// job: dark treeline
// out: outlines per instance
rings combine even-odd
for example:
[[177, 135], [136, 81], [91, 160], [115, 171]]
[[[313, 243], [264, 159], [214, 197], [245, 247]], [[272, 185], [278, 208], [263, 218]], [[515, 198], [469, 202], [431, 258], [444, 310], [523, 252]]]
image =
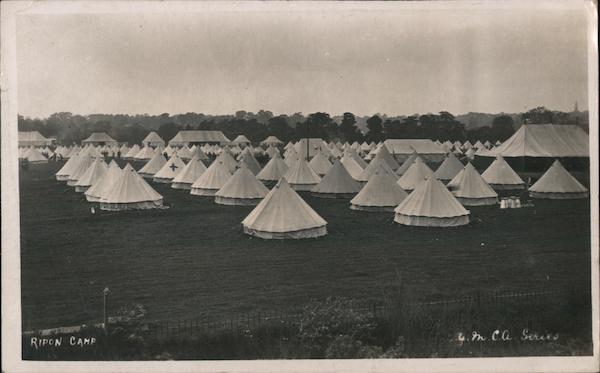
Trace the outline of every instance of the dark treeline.
[[238, 135], [242, 134], [256, 144], [272, 134], [285, 142], [298, 140], [303, 137], [320, 137], [328, 141], [377, 141], [396, 138], [426, 138], [443, 141], [503, 141], [510, 137], [522, 122], [533, 123], [546, 123], [575, 124], [579, 123], [579, 117], [569, 113], [551, 111], [543, 107], [538, 107], [519, 115], [515, 121], [515, 116], [501, 114], [494, 117], [491, 125], [468, 128], [451, 113], [444, 111], [437, 114], [429, 114], [392, 117], [378, 114], [368, 117], [360, 117], [348, 112], [340, 116], [331, 117], [328, 113], [318, 112], [307, 115], [296, 113], [292, 115], [275, 115], [268, 111], [261, 110], [257, 113], [239, 111], [232, 115], [207, 115], [199, 113], [191, 113], [172, 115], [165, 113], [159, 115], [93, 114], [84, 116], [67, 112], [55, 113], [44, 119], [19, 116], [18, 125], [20, 131], [38, 131], [46, 137], [53, 137], [61, 144], [79, 143], [93, 132], [105, 132], [120, 142], [140, 143], [150, 130], [156, 131], [165, 141], [169, 141], [181, 130], [219, 130], [232, 140]]

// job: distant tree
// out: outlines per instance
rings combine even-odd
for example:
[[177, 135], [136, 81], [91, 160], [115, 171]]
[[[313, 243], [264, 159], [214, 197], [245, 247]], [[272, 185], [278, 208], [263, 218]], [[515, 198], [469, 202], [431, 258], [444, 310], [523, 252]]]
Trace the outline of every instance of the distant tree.
[[343, 140], [351, 143], [355, 141], [359, 141], [362, 136], [356, 124], [357, 122], [354, 114], [346, 111], [343, 115], [339, 128], [340, 135]]
[[498, 140], [502, 142], [509, 138], [513, 135], [515, 131], [514, 126], [514, 122], [513, 118], [507, 115], [500, 115], [493, 119], [491, 128], [490, 132], [491, 140], [495, 141]]
[[240, 110], [235, 112], [235, 118], [238, 119], [245, 119], [246, 115], [246, 111], [242, 110]]
[[179, 131], [180, 129], [176, 124], [172, 122], [167, 122], [169, 123], [164, 123], [160, 125], [157, 131], [158, 135], [166, 142], [170, 141]]
[[275, 136], [282, 141], [287, 143], [289, 141], [294, 137], [294, 131], [288, 124], [288, 117], [284, 115], [281, 115], [270, 118], [267, 125], [267, 130], [269, 135]]
[[332, 134], [337, 132], [337, 126], [328, 113], [321, 112], [317, 112], [309, 115], [303, 123], [297, 123], [296, 128], [296, 135], [299, 138], [307, 137], [316, 138], [321, 138], [328, 140]]
[[419, 118], [418, 114], [414, 114], [405, 118], [401, 120], [399, 132], [399, 138], [406, 138], [410, 139], [419, 137]]
[[382, 120], [378, 115], [374, 115], [367, 120], [367, 125], [368, 131], [365, 137], [369, 142], [373, 141], [378, 142], [384, 140]]
[[524, 117], [527, 121], [527, 123], [535, 124], [539, 124], [552, 123], [554, 118], [553, 112], [549, 110], [542, 106], [531, 109], [525, 113], [524, 112]]
[[267, 124], [269, 120], [269, 119], [273, 117], [273, 113], [271, 111], [259, 110], [260, 111], [256, 114], [256, 118], [259, 123], [263, 124]]
[[383, 124], [383, 130], [386, 138], [391, 139], [398, 139], [403, 138], [403, 127], [402, 122], [398, 119], [386, 119]]

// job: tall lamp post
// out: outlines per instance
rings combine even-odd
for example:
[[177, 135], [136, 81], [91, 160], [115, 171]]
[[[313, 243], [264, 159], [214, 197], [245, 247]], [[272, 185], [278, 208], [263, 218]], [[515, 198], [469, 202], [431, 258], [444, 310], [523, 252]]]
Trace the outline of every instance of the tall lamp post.
[[105, 287], [103, 291], [103, 327], [106, 334], [108, 330], [108, 317], [107, 310], [108, 296], [110, 292], [109, 288]]

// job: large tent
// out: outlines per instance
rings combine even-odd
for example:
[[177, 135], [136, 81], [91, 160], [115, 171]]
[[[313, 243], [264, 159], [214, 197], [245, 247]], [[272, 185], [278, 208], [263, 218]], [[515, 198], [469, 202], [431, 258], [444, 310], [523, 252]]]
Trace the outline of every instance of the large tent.
[[166, 160], [161, 152], [155, 152], [154, 156], [138, 171], [140, 176], [147, 178], [151, 178], [166, 164]]
[[142, 140], [142, 145], [146, 146], [155, 147], [163, 147], [165, 146], [165, 142], [156, 132], [152, 131]]
[[226, 145], [231, 141], [220, 131], [208, 130], [181, 130], [169, 141], [169, 145], [174, 146], [178, 146], [200, 144], [211, 144]]
[[127, 164], [122, 171], [120, 176], [112, 185], [100, 202], [100, 208], [103, 210], [113, 211], [132, 210], [161, 208], [163, 204], [163, 197], [158, 193], [135, 171], [131, 165]]
[[500, 155], [506, 157], [589, 157], [589, 137], [579, 126], [573, 125], [532, 124], [522, 126], [507, 140], [497, 147], [478, 155], [493, 157]]
[[361, 184], [354, 180], [340, 161], [336, 159], [330, 169], [316, 186], [312, 190], [312, 194], [319, 197], [342, 198], [350, 198], [360, 191], [361, 187]]
[[25, 146], [46, 146], [51, 145], [55, 139], [47, 138], [42, 135], [37, 131], [18, 131], [18, 146], [22, 147]]
[[121, 176], [122, 170], [113, 159], [108, 166], [106, 171], [99, 180], [98, 180], [86, 190], [84, 194], [85, 194], [87, 201], [92, 202], [98, 202], [104, 197], [105, 197], [115, 181]]
[[184, 168], [173, 178], [172, 183], [172, 188], [177, 189], [181, 189], [190, 190], [193, 183], [206, 171], [206, 167], [202, 161], [199, 157], [197, 153], [192, 158]]
[[154, 182], [163, 183], [171, 183], [174, 178], [182, 171], [185, 166], [185, 164], [177, 154], [174, 154], [163, 166], [161, 169], [154, 174], [153, 179]]
[[434, 173], [434, 175], [437, 179], [443, 181], [441, 182], [446, 182], [452, 180], [464, 167], [462, 163], [457, 159], [453, 153], [449, 153], [442, 163]]
[[464, 168], [451, 182], [452, 185], [451, 190], [452, 192], [459, 202], [466, 206], [471, 206], [492, 205], [498, 203], [498, 195], [486, 182], [476, 170], [469, 162]]
[[217, 191], [222, 188], [232, 175], [231, 174], [223, 162], [219, 160], [215, 160], [207, 169], [191, 186], [190, 194], [201, 196], [214, 196]]
[[432, 162], [441, 162], [445, 156], [446, 152], [442, 146], [435, 144], [431, 139], [387, 139], [384, 143], [388, 150], [399, 162], [404, 162], [415, 150], [425, 161]]
[[114, 146], [118, 145], [118, 142], [114, 139], [104, 132], [94, 132], [87, 138], [82, 141], [82, 144], [87, 145], [107, 145]]
[[107, 170], [107, 166], [105, 162], [100, 158], [96, 158], [93, 162], [87, 169], [80, 179], [74, 184], [76, 192], [84, 192], [90, 187], [103, 177]]
[[264, 182], [276, 182], [280, 179], [286, 174], [289, 169], [285, 162], [277, 152], [274, 156], [257, 175], [258, 179]]
[[415, 189], [420, 184], [425, 180], [433, 176], [433, 171], [422, 161], [420, 157], [417, 157], [413, 163], [403, 175], [399, 178], [397, 182], [403, 189], [407, 191], [411, 191]]
[[256, 177], [248, 168], [244, 163], [215, 194], [215, 202], [219, 204], [230, 205], [256, 205], [269, 193], [269, 189], [261, 182]]
[[490, 166], [483, 172], [482, 177], [494, 190], [506, 190], [525, 189], [525, 183], [521, 178], [510, 166], [504, 159], [502, 156], [497, 156]]
[[322, 236], [327, 234], [327, 222], [312, 209], [290, 186], [284, 177], [282, 178], [267, 195], [242, 222], [244, 233], [265, 239], [290, 239], [313, 238]]
[[240, 145], [247, 146], [251, 144], [250, 140], [244, 135], [242, 134], [240, 134], [232, 141], [231, 142], [232, 145]]
[[321, 180], [320, 176], [315, 172], [303, 158], [297, 160], [293, 166], [289, 169], [285, 176], [285, 178], [289, 183], [292, 188], [297, 191], [309, 191], [313, 189]]
[[559, 160], [555, 160], [551, 167], [544, 173], [536, 183], [529, 188], [529, 193], [532, 198], [557, 199], [569, 199], [588, 198], [588, 190], [563, 167]]
[[351, 201], [350, 208], [355, 210], [376, 211], [391, 211], [407, 197], [407, 193], [398, 185], [395, 177], [384, 168], [380, 167], [372, 176], [367, 183]]
[[403, 225], [433, 227], [451, 227], [465, 225], [469, 223], [469, 211], [464, 208], [460, 203], [446, 188], [436, 177], [431, 177], [422, 183], [401, 203], [396, 208], [394, 221]]

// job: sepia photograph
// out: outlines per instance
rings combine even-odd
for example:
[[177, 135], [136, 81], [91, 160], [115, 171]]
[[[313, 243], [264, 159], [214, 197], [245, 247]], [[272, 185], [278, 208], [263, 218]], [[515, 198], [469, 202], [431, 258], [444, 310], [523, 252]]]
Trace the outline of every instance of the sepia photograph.
[[600, 367], [598, 357], [598, 99], [597, 2], [581, 1], [268, 2], [192, 1], [2, 2], [2, 324], [3, 371], [274, 371], [597, 371]]

